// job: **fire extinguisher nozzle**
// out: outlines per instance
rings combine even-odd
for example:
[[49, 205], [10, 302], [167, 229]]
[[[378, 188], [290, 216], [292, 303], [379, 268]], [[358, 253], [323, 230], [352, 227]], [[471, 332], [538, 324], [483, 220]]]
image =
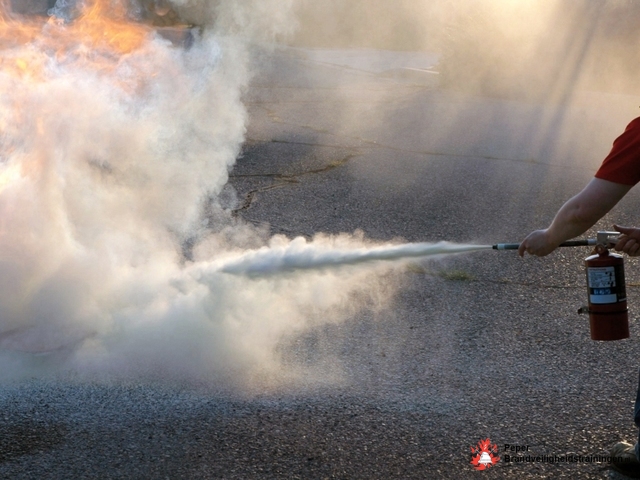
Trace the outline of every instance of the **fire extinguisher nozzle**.
[[493, 249], [500, 250], [517, 250], [521, 244], [517, 243], [502, 243], [500, 244], [496, 244], [492, 246]]

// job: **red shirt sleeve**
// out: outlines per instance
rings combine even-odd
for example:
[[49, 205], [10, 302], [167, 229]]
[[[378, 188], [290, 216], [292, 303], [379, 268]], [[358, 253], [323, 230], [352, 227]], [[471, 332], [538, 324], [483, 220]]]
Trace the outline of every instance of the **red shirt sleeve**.
[[630, 122], [623, 134], [614, 141], [612, 149], [608, 156], [605, 159], [594, 177], [613, 182], [632, 186], [640, 182], [640, 117]]

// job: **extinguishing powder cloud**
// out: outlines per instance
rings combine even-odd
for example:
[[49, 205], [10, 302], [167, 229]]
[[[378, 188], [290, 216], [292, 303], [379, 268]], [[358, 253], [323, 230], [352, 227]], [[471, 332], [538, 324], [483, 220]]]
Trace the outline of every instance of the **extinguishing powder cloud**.
[[[331, 265], [470, 249], [445, 244], [371, 248], [361, 236], [318, 237], [311, 243], [277, 237], [269, 241], [259, 230], [235, 221], [217, 201], [243, 141], [247, 114], [240, 97], [249, 79], [247, 44], [264, 40], [292, 25], [289, 0], [202, 1], [176, 0], [173, 5], [185, 15], [210, 20], [188, 49], [176, 47], [149, 28], [125, 23], [122, 15], [106, 25], [88, 14], [70, 23], [53, 20], [18, 30], [10, 17], [2, 35], [21, 39], [11, 48], [0, 51], [0, 275], [0, 359], [4, 378], [40, 371], [43, 365], [58, 372], [172, 379], [227, 380], [244, 386], [258, 380], [272, 384], [296, 379], [297, 369], [283, 364], [276, 350], [282, 339], [323, 323], [344, 321], [361, 308], [379, 310], [387, 306], [395, 285], [391, 263], [373, 263], [368, 269], [325, 270]], [[245, 275], [271, 273], [285, 269], [290, 274], [252, 280]], [[193, 244], [193, 262], [183, 257], [184, 244]], [[203, 211], [217, 222], [213, 227], [204, 220]], [[113, 40], [105, 40], [104, 32], [118, 31]]]

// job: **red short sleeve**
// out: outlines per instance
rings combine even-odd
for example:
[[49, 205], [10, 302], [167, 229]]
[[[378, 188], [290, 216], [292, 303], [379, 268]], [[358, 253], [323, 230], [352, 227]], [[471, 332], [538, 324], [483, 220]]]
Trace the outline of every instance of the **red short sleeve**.
[[595, 175], [595, 177], [617, 183], [628, 185], [636, 185], [640, 180], [640, 117], [633, 120], [627, 127], [623, 134], [614, 141], [612, 149]]

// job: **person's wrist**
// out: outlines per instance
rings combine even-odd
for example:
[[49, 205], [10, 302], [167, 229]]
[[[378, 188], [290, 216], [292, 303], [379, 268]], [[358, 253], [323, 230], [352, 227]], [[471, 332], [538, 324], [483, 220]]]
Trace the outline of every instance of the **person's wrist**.
[[545, 229], [541, 230], [541, 234], [545, 243], [546, 244], [554, 247], [560, 244], [562, 242], [561, 241], [554, 233], [550, 228]]

